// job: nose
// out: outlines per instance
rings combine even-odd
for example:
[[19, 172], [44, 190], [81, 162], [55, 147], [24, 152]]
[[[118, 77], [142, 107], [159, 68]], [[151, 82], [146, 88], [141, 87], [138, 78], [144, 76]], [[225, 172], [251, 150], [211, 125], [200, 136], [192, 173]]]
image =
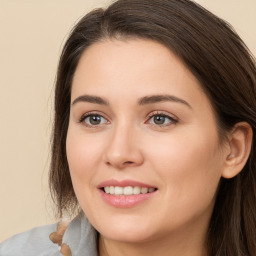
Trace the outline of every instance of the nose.
[[105, 148], [104, 157], [104, 162], [108, 165], [116, 168], [121, 170], [127, 167], [133, 167], [138, 166], [142, 164], [144, 160], [143, 155], [141, 150], [141, 146], [136, 136], [136, 131], [130, 127], [130, 128], [124, 126], [119, 126], [112, 130], [109, 138], [107, 147]]

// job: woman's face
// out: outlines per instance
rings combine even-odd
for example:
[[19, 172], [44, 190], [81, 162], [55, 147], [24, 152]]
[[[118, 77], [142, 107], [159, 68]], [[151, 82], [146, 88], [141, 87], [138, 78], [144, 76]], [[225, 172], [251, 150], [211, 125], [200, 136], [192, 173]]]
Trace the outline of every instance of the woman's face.
[[196, 79], [177, 57], [164, 46], [154, 41], [134, 39], [125, 41], [111, 40], [94, 44], [83, 53], [75, 74], [72, 86], [70, 119], [66, 143], [68, 162], [75, 193], [82, 208], [92, 225], [107, 239], [130, 242], [147, 241], [172, 237], [176, 239], [186, 236], [190, 239], [194, 239], [194, 235], [202, 238], [205, 234], [214, 205], [216, 190], [221, 176], [224, 159], [223, 149], [219, 141], [214, 114], [209, 101]]

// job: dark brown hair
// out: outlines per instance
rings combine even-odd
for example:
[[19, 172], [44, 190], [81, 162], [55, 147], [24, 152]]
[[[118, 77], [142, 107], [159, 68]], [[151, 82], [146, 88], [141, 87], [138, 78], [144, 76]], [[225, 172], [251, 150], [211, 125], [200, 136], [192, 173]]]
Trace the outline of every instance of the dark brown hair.
[[72, 212], [78, 205], [71, 181], [66, 154], [66, 138], [69, 120], [70, 103], [72, 79], [80, 58], [86, 48], [96, 42], [113, 38], [120, 39], [138, 38], [155, 40], [166, 46], [179, 57], [200, 82], [203, 89], [210, 100], [216, 115], [220, 137], [231, 129], [237, 122], [245, 121], [253, 128], [253, 141], [250, 155], [246, 165], [239, 175], [231, 179], [221, 179], [217, 197], [209, 228], [206, 244], [209, 256], [256, 256], [256, 122], [256, 67], [255, 60], [240, 38], [227, 23], [192, 1], [186, 0], [120, 0], [110, 5], [106, 10], [98, 9], [94, 10], [81, 19], [72, 31], [65, 45], [60, 59], [55, 90], [55, 114], [52, 147], [52, 159], [50, 173], [50, 183], [51, 191], [57, 205], [59, 216], [66, 212]]

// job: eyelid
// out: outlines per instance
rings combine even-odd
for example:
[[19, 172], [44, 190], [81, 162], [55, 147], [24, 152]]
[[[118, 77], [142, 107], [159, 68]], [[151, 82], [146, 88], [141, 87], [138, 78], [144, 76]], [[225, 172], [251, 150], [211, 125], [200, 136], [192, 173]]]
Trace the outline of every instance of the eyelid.
[[169, 126], [175, 124], [179, 121], [179, 118], [167, 112], [163, 111], [161, 111], [157, 110], [152, 112], [148, 115], [147, 122], [153, 117], [158, 115], [161, 116], [168, 118], [171, 120], [169, 124], [164, 124], [160, 125], [154, 124], [149, 124], [151, 125], [159, 127], [164, 127]]
[[[164, 127], [176, 124], [179, 120], [179, 118], [178, 118], [172, 114], [169, 113], [164, 111], [156, 110], [157, 111], [153, 111], [147, 115], [146, 123], [153, 117], [159, 115], [170, 119], [170, 123], [166, 124], [148, 124], [150, 125], [160, 127]], [[84, 120], [88, 117], [92, 115], [97, 115], [103, 117], [103, 118], [108, 121], [104, 124], [95, 125], [91, 125], [87, 123], [84, 122], [84, 125], [91, 128], [99, 128], [99, 127], [110, 123], [109, 118], [103, 113], [99, 111], [91, 111], [85, 113], [79, 118], [78, 123], [83, 123]]]
[[[109, 118], [105, 116], [106, 115], [101, 112], [97, 111], [91, 111], [89, 112], [84, 113], [80, 118], [79, 117], [78, 123], [82, 123], [87, 117], [95, 115], [103, 117], [106, 121], [107, 119], [107, 123], [110, 123]], [[92, 125], [85, 123], [84, 124], [85, 126], [93, 128], [99, 128], [97, 127], [102, 126], [102, 124], [98, 125]]]

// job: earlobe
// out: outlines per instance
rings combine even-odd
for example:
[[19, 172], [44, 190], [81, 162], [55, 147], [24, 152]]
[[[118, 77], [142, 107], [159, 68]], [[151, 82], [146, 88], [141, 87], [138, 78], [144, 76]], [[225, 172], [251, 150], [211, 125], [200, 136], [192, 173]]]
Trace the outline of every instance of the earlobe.
[[228, 144], [229, 148], [229, 152], [226, 156], [222, 173], [222, 177], [228, 179], [229, 179], [234, 177], [241, 172], [245, 165], [247, 161], [251, 151], [252, 138], [253, 134], [251, 126], [247, 123], [245, 122], [241, 122], [236, 124], [230, 133], [229, 136]]

